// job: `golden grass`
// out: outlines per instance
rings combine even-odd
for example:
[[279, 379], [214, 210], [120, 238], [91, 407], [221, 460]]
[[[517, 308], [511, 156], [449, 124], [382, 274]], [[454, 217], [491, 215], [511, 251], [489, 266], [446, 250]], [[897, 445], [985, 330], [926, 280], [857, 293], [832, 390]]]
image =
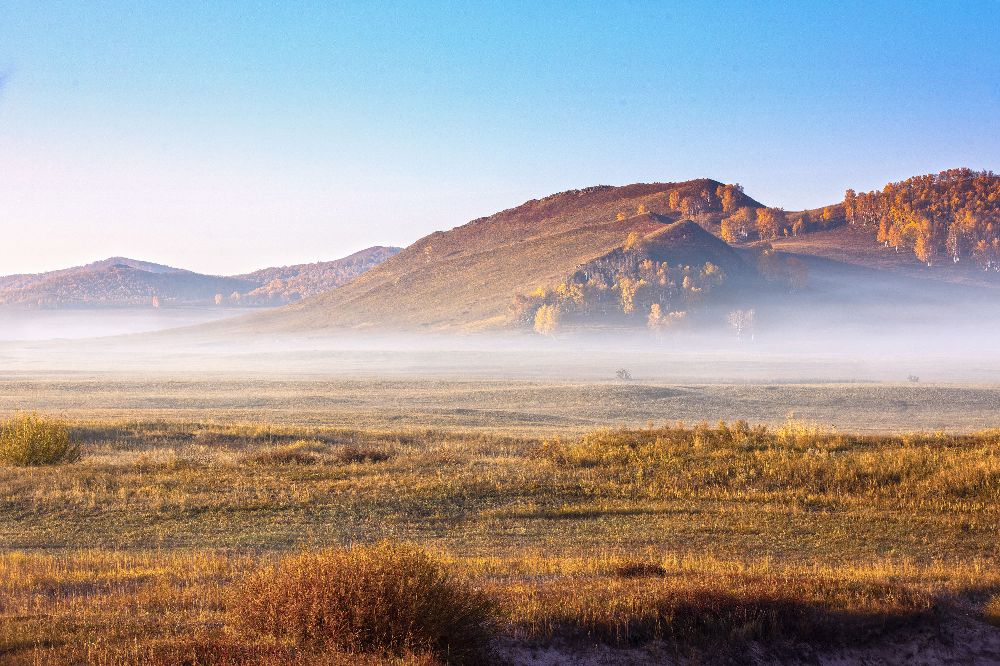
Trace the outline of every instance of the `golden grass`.
[[[424, 430], [366, 431], [259, 424], [222, 425], [158, 422], [75, 424], [84, 455], [77, 465], [0, 469], [0, 541], [0, 662], [69, 664], [432, 663], [448, 659], [425, 641], [303, 641], [275, 621], [304, 616], [284, 611], [248, 632], [232, 599], [262, 599], [268, 589], [289, 603], [304, 600], [314, 580], [326, 581], [315, 599], [359, 589], [360, 581], [340, 573], [355, 565], [347, 554], [362, 552], [361, 570], [375, 572], [394, 557], [393, 547], [343, 551], [342, 546], [382, 537], [416, 543], [448, 575], [487, 594], [495, 611], [494, 634], [502, 641], [601, 642], [621, 646], [662, 642], [680, 655], [718, 656], [745, 645], [862, 643], [939, 621], [955, 598], [977, 604], [1000, 591], [1000, 544], [995, 537], [1000, 514], [1000, 433], [861, 436], [792, 423], [774, 430], [742, 424], [597, 431], [581, 437], [546, 439]], [[358, 595], [372, 604], [357, 608], [361, 621], [389, 597], [371, 592]], [[391, 655], [358, 656], [359, 648], [389, 643]], [[983, 615], [996, 617], [995, 599]]]

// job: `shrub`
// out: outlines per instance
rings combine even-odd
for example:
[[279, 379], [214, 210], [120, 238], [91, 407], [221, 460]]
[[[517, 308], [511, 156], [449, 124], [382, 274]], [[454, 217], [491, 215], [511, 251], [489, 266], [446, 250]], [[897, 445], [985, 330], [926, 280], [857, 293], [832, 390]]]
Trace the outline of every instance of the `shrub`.
[[311, 644], [360, 653], [402, 654], [427, 651], [450, 663], [477, 663], [488, 660], [489, 632], [492, 613], [488, 599], [453, 576], [443, 565], [416, 547], [387, 543], [287, 556], [276, 564], [262, 566], [237, 585], [229, 604], [230, 625], [245, 635], [269, 637], [299, 645]]
[[14, 417], [0, 425], [0, 462], [13, 465], [27, 466], [50, 465], [77, 461], [80, 457], [80, 445], [72, 441], [68, 426], [60, 420], [34, 414], [22, 414]]
[[985, 605], [983, 613], [984, 618], [990, 623], [996, 626], [1000, 627], [1000, 593], [992, 597]]
[[311, 465], [318, 462], [318, 457], [308, 450], [309, 442], [303, 440], [290, 445], [266, 448], [250, 455], [248, 459], [253, 463], [263, 465]]
[[345, 464], [370, 462], [375, 463], [384, 462], [390, 460], [393, 456], [392, 452], [382, 448], [366, 447], [350, 444], [348, 444], [341, 448], [337, 456], [338, 462]]

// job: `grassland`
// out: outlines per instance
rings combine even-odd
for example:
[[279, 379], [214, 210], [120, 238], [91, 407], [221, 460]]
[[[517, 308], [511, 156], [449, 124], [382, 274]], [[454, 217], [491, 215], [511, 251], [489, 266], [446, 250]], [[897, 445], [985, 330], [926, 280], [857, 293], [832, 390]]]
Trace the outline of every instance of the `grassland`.
[[[589, 379], [460, 379], [451, 374], [426, 379], [403, 373], [397, 377], [371, 377], [353, 367], [341, 376], [319, 378], [307, 375], [238, 377], [224, 372], [145, 375], [112, 375], [88, 372], [0, 377], [0, 417], [22, 410], [38, 410], [76, 420], [148, 421], [153, 420], [229, 423], [257, 422], [277, 425], [392, 430], [426, 427], [457, 432], [481, 432], [535, 436], [581, 434], [603, 427], [639, 427], [648, 424], [746, 419], [778, 427], [790, 416], [847, 432], [878, 433], [920, 431], [970, 432], [992, 427], [1000, 407], [1000, 390], [996, 385], [911, 383], [761, 383], [757, 380], [716, 382], [604, 381]], [[641, 357], [633, 372], [649, 373], [652, 363]], [[613, 377], [613, 359], [608, 360], [605, 373]]]
[[[4, 663], [178, 664], [183, 663], [374, 663], [383, 657], [349, 655], [241, 636], [231, 619], [232, 592], [250, 571], [283, 556], [381, 540], [415, 543], [493, 601], [495, 658], [521, 663], [633, 663], [818, 660], [882, 657], [901, 664], [948, 654], [973, 661], [1000, 657], [995, 595], [1000, 594], [1000, 431], [955, 435], [856, 435], [831, 433], [797, 424], [770, 429], [739, 424], [593, 431], [582, 435], [536, 436], [440, 429], [349, 428], [265, 423], [217, 424], [178, 420], [77, 421], [71, 426], [84, 454], [79, 462], [52, 467], [0, 467], [0, 657]], [[388, 661], [435, 664], [433, 655], [403, 655]]]

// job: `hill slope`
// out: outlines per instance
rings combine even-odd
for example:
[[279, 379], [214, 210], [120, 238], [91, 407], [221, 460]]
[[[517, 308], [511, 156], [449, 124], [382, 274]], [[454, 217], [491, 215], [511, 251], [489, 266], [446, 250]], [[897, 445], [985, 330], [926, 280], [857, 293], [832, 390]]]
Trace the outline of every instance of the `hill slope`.
[[347, 283], [368, 270], [400, 252], [401, 248], [396, 247], [374, 246], [337, 260], [332, 261], [268, 268], [234, 277], [261, 285], [243, 296], [245, 302], [259, 303], [285, 303], [316, 295]]
[[[694, 209], [707, 224], [725, 215], [721, 182], [704, 179], [678, 183], [637, 184], [620, 187], [602, 186], [560, 193], [473, 221], [449, 231], [430, 234], [341, 289], [244, 322], [252, 330], [284, 330], [350, 328], [377, 326], [414, 329], [480, 328], [509, 325], [514, 298], [566, 281], [581, 267], [621, 248], [633, 233], [638, 240], [662, 231]], [[730, 185], [728, 207], [761, 205]], [[683, 260], [701, 263], [710, 259], [692, 250]]]
[[115, 257], [78, 267], [43, 273], [0, 277], [0, 305], [19, 307], [149, 307], [152, 303], [184, 305], [213, 305], [219, 302], [261, 305], [285, 304], [338, 287], [398, 252], [398, 248], [372, 247], [336, 261], [264, 269], [248, 274], [230, 277], [205, 275], [182, 269], [120, 257]]

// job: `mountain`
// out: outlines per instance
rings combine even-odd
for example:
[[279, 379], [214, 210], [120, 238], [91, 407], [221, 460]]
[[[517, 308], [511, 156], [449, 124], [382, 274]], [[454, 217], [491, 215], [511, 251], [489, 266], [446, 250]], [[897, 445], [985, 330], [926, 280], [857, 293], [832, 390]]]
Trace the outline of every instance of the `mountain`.
[[[706, 263], [717, 263], [730, 280], [747, 280], [751, 266], [723, 242], [693, 223], [671, 226], [695, 214], [705, 226], [717, 225], [727, 209], [762, 207], [738, 187], [703, 179], [679, 183], [636, 184], [621, 187], [601, 186], [563, 192], [470, 222], [449, 231], [432, 233], [344, 287], [244, 322], [252, 328], [285, 330], [384, 327], [415, 329], [474, 329], [517, 325], [519, 304], [534, 294], [551, 294], [587, 264], [613, 262], [615, 252], [629, 246], [629, 259], [638, 269], [664, 273], [663, 267], [631, 261], [645, 252], [655, 255], [649, 261], [671, 264], [672, 273], [655, 276], [658, 287], [683, 289], [686, 276], [689, 295], [695, 294]], [[610, 284], [602, 286], [609, 296], [617, 288]]]
[[28, 274], [0, 277], [0, 306], [53, 308], [66, 307], [144, 307], [164, 305], [218, 305], [225, 304], [280, 305], [338, 287], [398, 252], [398, 248], [372, 247], [336, 261], [264, 269], [248, 274], [228, 277], [205, 275], [182, 269], [120, 257], [115, 257], [81, 266], [38, 274]]

